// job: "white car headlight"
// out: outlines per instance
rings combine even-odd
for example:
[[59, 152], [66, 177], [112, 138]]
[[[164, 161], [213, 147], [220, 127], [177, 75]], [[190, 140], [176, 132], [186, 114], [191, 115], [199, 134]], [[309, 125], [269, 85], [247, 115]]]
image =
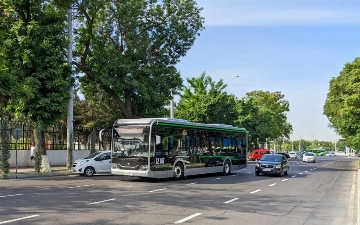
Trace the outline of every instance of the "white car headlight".
[[84, 164], [90, 160], [85, 160], [87, 161], [81, 161], [79, 164], [80, 166]]
[[276, 165], [275, 168], [281, 168], [281, 165]]

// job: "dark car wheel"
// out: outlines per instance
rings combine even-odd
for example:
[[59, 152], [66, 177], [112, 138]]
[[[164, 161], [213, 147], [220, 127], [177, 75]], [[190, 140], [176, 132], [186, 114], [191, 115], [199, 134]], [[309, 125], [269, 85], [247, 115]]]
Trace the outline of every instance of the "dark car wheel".
[[224, 164], [223, 170], [223, 174], [226, 175], [230, 175], [231, 173], [231, 166], [229, 160], [226, 160]]
[[281, 178], [284, 174], [283, 169], [281, 169], [279, 175]]
[[257, 176], [259, 176], [260, 173], [256, 171], [255, 174]]
[[287, 175], [288, 175], [288, 171], [285, 171], [284, 174]]
[[95, 172], [94, 168], [90, 167], [86, 167], [84, 171], [84, 176], [88, 176], [89, 177], [94, 175], [95, 173]]
[[184, 177], [184, 167], [182, 163], [178, 162], [177, 162], [174, 168], [174, 178], [178, 180], [183, 179]]

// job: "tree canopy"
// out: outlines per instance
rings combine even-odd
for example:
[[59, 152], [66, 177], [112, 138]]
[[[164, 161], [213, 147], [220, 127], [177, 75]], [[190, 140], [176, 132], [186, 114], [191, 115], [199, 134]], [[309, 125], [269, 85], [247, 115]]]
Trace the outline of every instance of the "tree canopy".
[[224, 90], [226, 86], [221, 79], [218, 83], [204, 73], [202, 73], [200, 77], [190, 78], [186, 79], [190, 86], [185, 87], [175, 111], [175, 117], [185, 119], [193, 122], [212, 123], [233, 124], [235, 119], [237, 118], [236, 108], [236, 100], [235, 96], [227, 94]]
[[[24, 1], [9, 1], [7, 11], [9, 14], [5, 20], [6, 24], [4, 38], [6, 44], [2, 45], [5, 58], [1, 65], [6, 68], [6, 73], [8, 80], [18, 84], [21, 88], [27, 95], [14, 98], [7, 102], [8, 107], [11, 107], [15, 112], [28, 118], [37, 125], [41, 133], [41, 127], [53, 124], [66, 115], [69, 96], [69, 89], [72, 85], [71, 72], [66, 60], [66, 53], [67, 39], [65, 29], [66, 11], [59, 8], [51, 1], [40, 0], [34, 1], [26, 0]], [[44, 143], [36, 143], [40, 147], [45, 155]], [[44, 140], [44, 138], [39, 137], [39, 140]]]
[[203, 28], [204, 19], [200, 15], [201, 9], [194, 0], [183, 1], [173, 0], [129, 0], [125, 1], [103, 0], [93, 0], [91, 1], [75, 1], [78, 15], [75, 37], [74, 64], [79, 72], [85, 74], [81, 79], [82, 90], [85, 96], [106, 96], [107, 103], [115, 102], [119, 110], [124, 118], [158, 115], [164, 110], [164, 105], [171, 99], [170, 90], [179, 88], [183, 83], [179, 73], [174, 66], [179, 60], [190, 49], [199, 33]]
[[356, 58], [352, 63], [346, 63], [343, 69], [338, 76], [331, 79], [329, 90], [324, 106], [324, 115], [326, 115], [330, 122], [331, 127], [335, 128], [336, 132], [346, 139], [346, 142], [354, 148], [360, 148], [360, 122], [359, 124], [360, 115], [360, 58]]
[[237, 110], [239, 115], [235, 123], [237, 126], [246, 128], [250, 134], [249, 141], [254, 144], [255, 148], [259, 147], [259, 143], [265, 143], [268, 138], [269, 141], [284, 137], [289, 138], [289, 135], [292, 130], [292, 126], [288, 123], [286, 114], [289, 110], [289, 102], [284, 99], [284, 95], [280, 92], [258, 91], [254, 91], [246, 93], [245, 97], [238, 101], [237, 106]]

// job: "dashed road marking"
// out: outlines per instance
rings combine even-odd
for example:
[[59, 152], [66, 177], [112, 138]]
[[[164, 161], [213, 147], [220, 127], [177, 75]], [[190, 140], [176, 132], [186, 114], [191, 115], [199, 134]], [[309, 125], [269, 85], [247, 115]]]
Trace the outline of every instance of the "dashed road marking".
[[223, 203], [227, 204], [230, 203], [239, 199], [240, 198], [236, 198], [229, 200]]
[[16, 219], [6, 221], [2, 222], [0, 222], [0, 224], [4, 224], [18, 221], [31, 218], [39, 216], [40, 215], [33, 215], [29, 216]]
[[179, 224], [191, 219], [202, 214], [203, 213], [196, 213], [183, 219], [179, 220], [173, 223], [178, 224]]
[[293, 178], [297, 176], [295, 175], [292, 176]]
[[274, 186], [278, 183], [274, 183], [269, 185], [267, 186]]
[[116, 199], [117, 198], [112, 198], [114, 199], [110, 199], [96, 202], [90, 203], [89, 204], [89, 205], [102, 203], [105, 202], [112, 201]]
[[192, 185], [198, 183], [196, 182], [192, 182], [194, 183], [185, 184], [188, 185]]
[[260, 189], [250, 192], [250, 194], [253, 194], [258, 192], [262, 190]]
[[282, 179], [284, 180], [280, 180], [283, 181], [287, 181], [289, 179]]
[[0, 196], [0, 198], [11, 197], [24, 195], [22, 194], [12, 194], [14, 195], [10, 195]]
[[73, 188], [77, 188], [86, 187], [94, 185], [95, 184], [90, 184], [92, 185], [85, 185], [72, 187], [67, 187], [71, 189]]
[[161, 190], [166, 190], [168, 188], [165, 188], [161, 189], [157, 189], [152, 191], [148, 191], [151, 193], [154, 192], [163, 191]]

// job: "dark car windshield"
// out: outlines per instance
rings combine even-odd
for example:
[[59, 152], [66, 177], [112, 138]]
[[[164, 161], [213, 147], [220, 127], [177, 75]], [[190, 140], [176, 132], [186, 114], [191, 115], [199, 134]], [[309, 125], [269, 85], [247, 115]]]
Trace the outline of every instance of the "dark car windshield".
[[281, 162], [282, 160], [282, 155], [268, 154], [265, 155], [259, 160], [264, 161], [268, 161], [277, 162]]

